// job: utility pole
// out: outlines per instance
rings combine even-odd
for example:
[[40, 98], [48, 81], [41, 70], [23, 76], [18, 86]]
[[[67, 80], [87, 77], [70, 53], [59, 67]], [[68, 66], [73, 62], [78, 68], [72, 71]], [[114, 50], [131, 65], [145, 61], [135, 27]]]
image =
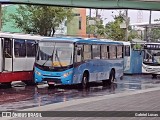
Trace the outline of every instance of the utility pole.
[[125, 37], [125, 41], [128, 41], [128, 31], [129, 21], [128, 14], [128, 10], [129, 9], [125, 10], [125, 20], [126, 26]]
[[98, 18], [98, 9], [96, 9], [96, 18]]
[[149, 22], [149, 26], [148, 37], [147, 42], [151, 42], [151, 27], [152, 27], [151, 23], [152, 11], [150, 10]]
[[97, 37], [97, 29], [98, 29], [96, 25], [99, 19], [98, 10], [99, 9], [96, 9], [96, 13], [95, 26], [95, 30], [94, 37]]
[[91, 15], [91, 8], [88, 10], [90, 10], [89, 13], [89, 18], [88, 22], [89, 26], [89, 36], [88, 36], [90, 39], [91, 29], [90, 25]]

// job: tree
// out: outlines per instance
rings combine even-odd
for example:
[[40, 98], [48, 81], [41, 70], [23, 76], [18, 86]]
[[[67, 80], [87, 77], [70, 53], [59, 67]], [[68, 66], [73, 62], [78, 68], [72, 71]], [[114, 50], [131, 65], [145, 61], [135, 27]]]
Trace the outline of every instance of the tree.
[[[97, 36], [104, 37], [105, 35], [105, 31], [103, 23], [103, 21], [101, 18], [97, 19], [96, 17], [91, 17], [91, 19], [88, 15], [87, 17], [87, 22], [88, 20], [87, 25], [87, 29], [86, 27], [87, 34], [93, 34]], [[95, 24], [93, 25], [89, 25], [89, 20], [91, 20], [95, 21]]]
[[[120, 29], [120, 24], [124, 22], [123, 14], [119, 14], [118, 16], [114, 16], [114, 21], [110, 22], [107, 24], [106, 24], [105, 28], [105, 32], [108, 38], [111, 39], [118, 41], [125, 41], [125, 37], [126, 33], [125, 34], [125, 29], [121, 28]], [[132, 30], [131, 26], [129, 26], [129, 32], [128, 30], [129, 34], [128, 39], [129, 41], [135, 38], [139, 38], [137, 31]]]
[[55, 31], [55, 28], [59, 26], [59, 24], [67, 18], [67, 21], [70, 21], [72, 18], [73, 17], [72, 10], [71, 8], [63, 7], [55, 7], [49, 6], [31, 5], [19, 5], [19, 6], [17, 9], [17, 13], [15, 14], [10, 14], [10, 18], [14, 20], [17, 27], [21, 29], [26, 33], [33, 33], [46, 36], [50, 36], [54, 35]]
[[2, 9], [2, 19], [1, 17], [2, 23], [1, 22], [2, 26], [6, 24], [7, 21], [8, 23], [9, 19], [7, 19], [6, 10], [6, 8], [4, 6]]
[[123, 17], [119, 16], [114, 16], [114, 21], [112, 22], [108, 22], [110, 23], [106, 24], [105, 29], [105, 33], [106, 33], [108, 38], [111, 39], [119, 41], [124, 40], [125, 40], [125, 29], [121, 29], [120, 26], [120, 25], [123, 21]]
[[139, 35], [137, 30], [130, 29], [128, 39], [130, 41], [136, 38], [140, 40], [144, 39], [143, 38], [142, 33], [142, 31], [138, 31], [141, 33]]
[[152, 30], [151, 34], [151, 38], [152, 42], [157, 42], [160, 38], [160, 28], [152, 28], [151, 32]]

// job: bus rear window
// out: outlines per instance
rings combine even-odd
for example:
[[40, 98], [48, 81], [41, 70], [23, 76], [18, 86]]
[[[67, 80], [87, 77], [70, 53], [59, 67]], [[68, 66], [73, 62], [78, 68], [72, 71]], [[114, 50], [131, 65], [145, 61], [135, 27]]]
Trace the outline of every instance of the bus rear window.
[[125, 46], [125, 56], [130, 56], [130, 46]]

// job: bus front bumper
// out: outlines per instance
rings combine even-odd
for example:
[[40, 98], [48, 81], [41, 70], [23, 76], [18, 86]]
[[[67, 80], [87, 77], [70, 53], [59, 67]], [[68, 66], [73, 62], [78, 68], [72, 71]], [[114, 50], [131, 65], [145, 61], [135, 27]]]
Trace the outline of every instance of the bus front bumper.
[[[60, 85], [71, 84], [72, 82], [72, 74], [73, 76], [72, 72], [65, 71], [62, 73], [57, 73], [59, 72], [53, 74], [53, 72], [46, 71], [42, 71], [37, 69], [36, 68], [34, 73], [35, 77], [35, 83], [40, 83], [44, 81], [47, 81], [48, 84], [53, 84]], [[67, 73], [67, 76], [65, 76], [65, 73]], [[68, 74], [69, 73], [71, 74]]]

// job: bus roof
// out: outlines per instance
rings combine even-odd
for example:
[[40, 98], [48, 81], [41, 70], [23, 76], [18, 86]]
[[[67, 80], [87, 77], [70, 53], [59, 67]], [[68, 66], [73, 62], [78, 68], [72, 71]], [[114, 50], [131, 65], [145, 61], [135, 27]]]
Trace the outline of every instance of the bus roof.
[[123, 45], [131, 45], [131, 43], [129, 42], [123, 41], [119, 41], [123, 43]]
[[42, 40], [44, 38], [49, 38], [49, 37], [37, 35], [26, 34], [18, 33], [0, 33], [0, 38], [15, 38], [20, 39], [24, 39], [28, 40], [26, 39], [33, 40]]
[[146, 43], [144, 44], [155, 45], [160, 45], [160, 43], [156, 43], [152, 42], [153, 43]]
[[106, 44], [104, 43], [113, 44], [118, 44], [122, 45], [122, 43], [117, 41], [109, 40], [105, 39], [107, 40], [102, 39], [104, 40], [96, 38], [83, 38], [69, 37], [54, 37], [50, 38], [45, 38], [41, 41], [51, 41], [66, 42], [77, 43], [81, 43], [94, 44], [94, 43], [99, 44]]

